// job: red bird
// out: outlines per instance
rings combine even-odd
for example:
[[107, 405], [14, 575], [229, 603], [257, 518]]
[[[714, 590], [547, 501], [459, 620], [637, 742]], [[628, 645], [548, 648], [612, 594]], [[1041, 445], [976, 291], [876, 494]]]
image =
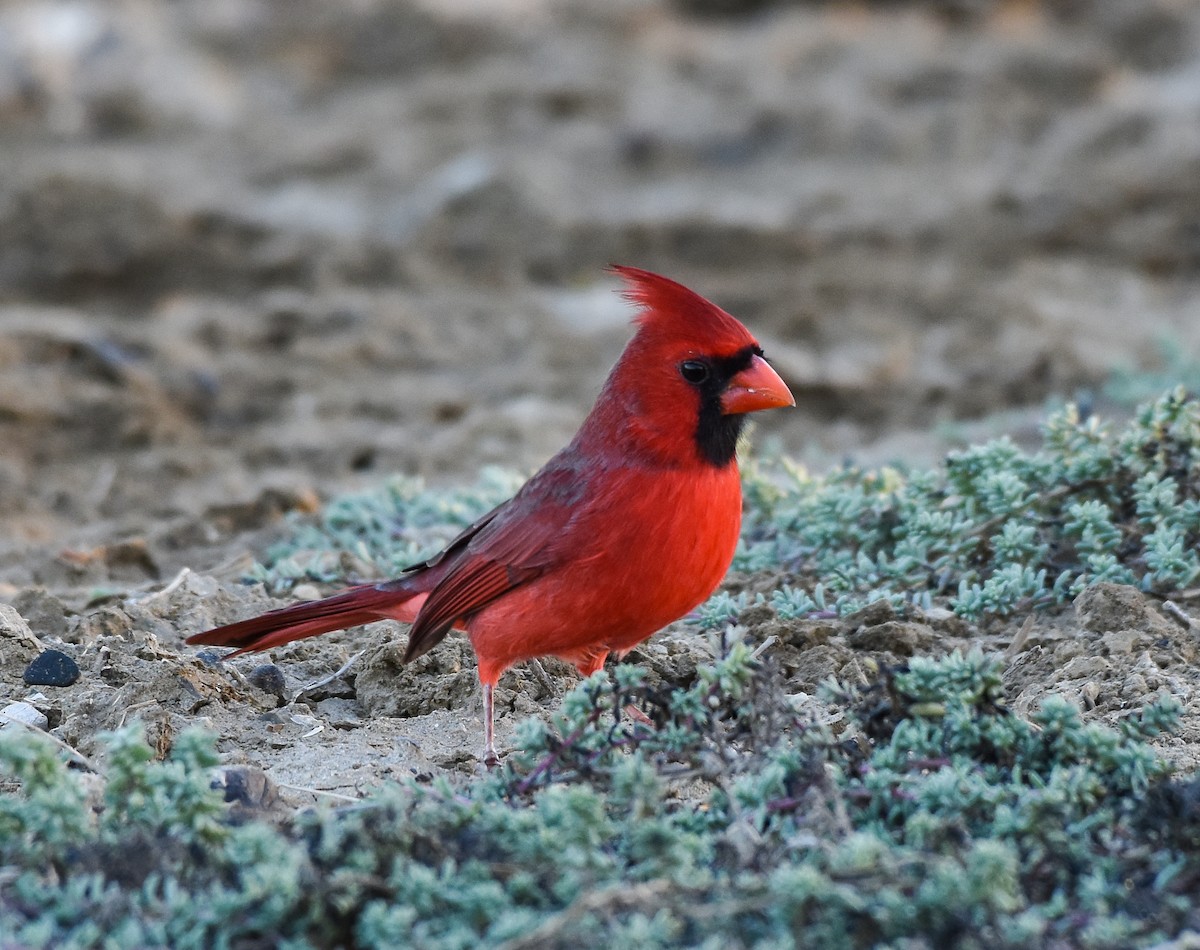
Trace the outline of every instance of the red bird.
[[485, 764], [494, 766], [493, 689], [506, 668], [532, 658], [553, 654], [573, 664], [584, 677], [602, 668], [608, 654], [622, 655], [705, 600], [719, 584], [731, 563], [740, 529], [742, 502], [736, 450], [746, 413], [796, 404], [787, 387], [765, 360], [757, 342], [738, 320], [680, 284], [638, 268], [613, 268], [628, 284], [627, 296], [640, 307], [636, 333], [612, 369], [595, 404], [573, 440], [506, 501], [468, 527], [440, 553], [387, 582], [355, 586], [321, 601], [300, 603], [190, 637], [188, 643], [239, 647], [235, 655], [382, 619], [412, 622], [405, 662], [429, 652], [454, 628], [465, 629], [476, 655], [484, 702]]

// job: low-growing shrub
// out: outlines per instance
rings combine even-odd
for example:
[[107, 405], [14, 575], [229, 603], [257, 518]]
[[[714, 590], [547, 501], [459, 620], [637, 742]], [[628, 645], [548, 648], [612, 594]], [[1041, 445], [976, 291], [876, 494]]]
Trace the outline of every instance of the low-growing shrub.
[[1071, 705], [1052, 699], [1028, 722], [1003, 708], [997, 663], [977, 653], [914, 662], [863, 689], [830, 682], [828, 692], [851, 712], [853, 727], [838, 736], [794, 711], [777, 678], [735, 638], [689, 689], [650, 687], [634, 666], [594, 675], [569, 695], [552, 725], [526, 722], [520, 751], [495, 773], [457, 786], [445, 780], [390, 787], [358, 805], [302, 813], [285, 825], [218, 820], [220, 803], [207, 787], [213, 756], [207, 739], [183, 735], [166, 761], [157, 763], [129, 730], [114, 735], [98, 813], [89, 808], [80, 775], [60, 763], [53, 748], [22, 733], [0, 736], [0, 763], [22, 788], [0, 800], [0, 934], [19, 947], [737, 947], [741, 946], [1124, 947], [1148, 945], [1200, 924], [1200, 813], [1181, 804], [1196, 798], [1146, 742], [1176, 724], [1178, 706], [1163, 699], [1115, 728], [1084, 723]]

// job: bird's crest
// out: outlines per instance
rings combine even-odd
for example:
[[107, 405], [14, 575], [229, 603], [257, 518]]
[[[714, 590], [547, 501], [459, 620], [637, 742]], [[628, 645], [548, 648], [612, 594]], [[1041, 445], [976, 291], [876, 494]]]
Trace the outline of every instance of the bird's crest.
[[755, 342], [745, 327], [735, 318], [711, 302], [675, 281], [649, 271], [621, 265], [612, 265], [610, 269], [628, 284], [624, 296], [639, 307], [640, 311], [634, 321], [639, 327], [638, 337], [666, 338], [675, 341], [685, 340], [705, 351], [716, 353], [735, 351]]

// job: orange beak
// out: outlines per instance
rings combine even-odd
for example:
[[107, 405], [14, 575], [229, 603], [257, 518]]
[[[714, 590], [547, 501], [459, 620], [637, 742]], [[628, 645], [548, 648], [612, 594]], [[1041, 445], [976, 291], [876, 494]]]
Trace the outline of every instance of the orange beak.
[[733, 376], [722, 395], [720, 402], [722, 414], [731, 415], [742, 414], [773, 408], [795, 406], [795, 399], [781, 378], [763, 358], [754, 355], [751, 366]]

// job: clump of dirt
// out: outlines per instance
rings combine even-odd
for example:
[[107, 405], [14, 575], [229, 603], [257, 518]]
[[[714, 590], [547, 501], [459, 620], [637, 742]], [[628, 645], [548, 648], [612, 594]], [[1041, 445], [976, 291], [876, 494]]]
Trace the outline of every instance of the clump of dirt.
[[402, 663], [404, 648], [403, 643], [389, 643], [371, 651], [363, 660], [354, 682], [356, 695], [368, 716], [387, 716], [407, 718], [424, 714], [436, 709], [454, 709], [470, 702], [478, 688], [469, 645], [458, 638], [444, 648], [435, 650], [406, 665]]

